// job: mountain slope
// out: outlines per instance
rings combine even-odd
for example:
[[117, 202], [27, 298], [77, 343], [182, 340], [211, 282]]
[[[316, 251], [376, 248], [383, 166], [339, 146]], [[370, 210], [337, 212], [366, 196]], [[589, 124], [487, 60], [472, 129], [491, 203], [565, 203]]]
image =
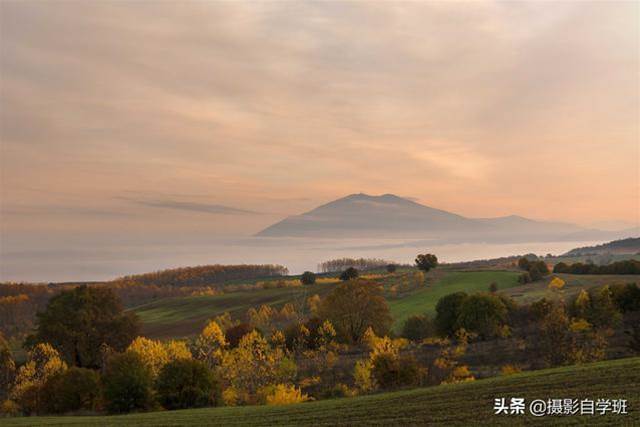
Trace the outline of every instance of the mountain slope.
[[581, 228], [570, 224], [540, 222], [517, 216], [495, 218], [473, 219], [442, 210], [433, 208], [390, 194], [375, 196], [360, 193], [350, 195], [323, 205], [303, 214], [289, 217], [259, 232], [256, 236], [281, 237], [390, 237], [394, 238], [415, 237], [451, 238], [470, 237], [481, 238], [518, 235], [565, 234], [581, 231]]

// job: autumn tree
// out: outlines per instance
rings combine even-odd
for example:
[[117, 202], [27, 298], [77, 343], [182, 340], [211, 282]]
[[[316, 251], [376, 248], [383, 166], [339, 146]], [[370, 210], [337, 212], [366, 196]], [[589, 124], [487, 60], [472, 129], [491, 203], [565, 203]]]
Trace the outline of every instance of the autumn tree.
[[210, 368], [213, 368], [220, 365], [222, 358], [222, 353], [228, 346], [225, 336], [217, 321], [213, 320], [208, 323], [201, 333], [196, 339], [192, 346], [192, 351], [194, 358], [203, 362]]
[[418, 268], [426, 273], [427, 272], [434, 268], [438, 266], [438, 260], [436, 256], [432, 254], [418, 254], [415, 260], [415, 263]]
[[43, 405], [45, 413], [52, 413], [61, 414], [83, 410], [91, 411], [96, 409], [101, 395], [101, 388], [99, 378], [99, 374], [94, 370], [84, 368], [72, 367], [69, 370], [59, 372], [48, 379], [45, 383], [42, 390], [43, 398]]
[[123, 351], [139, 332], [139, 322], [137, 316], [130, 312], [124, 312], [120, 301], [110, 288], [94, 286], [81, 286], [69, 291], [64, 291], [51, 298], [45, 310], [37, 314], [37, 328], [35, 334], [28, 339], [29, 343], [47, 342], [56, 348], [66, 362], [75, 366], [96, 368], [100, 366], [100, 357], [99, 348], [103, 343], [118, 351]]
[[16, 370], [16, 365], [10, 349], [4, 337], [0, 333], [0, 403], [5, 401], [8, 397], [15, 378]]
[[320, 309], [320, 317], [327, 319], [331, 322], [335, 329], [339, 338], [347, 342], [358, 342], [367, 328], [371, 326], [377, 335], [386, 335], [392, 321], [388, 305], [384, 297], [382, 288], [378, 283], [364, 280], [346, 282], [335, 287], [332, 291], [322, 302]]
[[432, 319], [425, 315], [412, 315], [404, 323], [401, 335], [403, 337], [413, 341], [420, 341], [435, 334], [435, 325]]

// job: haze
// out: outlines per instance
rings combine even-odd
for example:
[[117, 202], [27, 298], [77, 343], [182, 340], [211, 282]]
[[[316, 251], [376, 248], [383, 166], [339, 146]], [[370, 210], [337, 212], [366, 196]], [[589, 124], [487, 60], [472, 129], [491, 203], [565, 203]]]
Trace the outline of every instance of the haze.
[[201, 236], [250, 235], [276, 221], [350, 193], [395, 194], [470, 217], [513, 215], [586, 224], [605, 223], [629, 227], [640, 224], [639, 149], [639, 2], [433, 2], [411, 3], [360, 2], [0, 2], [1, 142], [1, 224], [5, 242], [50, 235], [76, 237], [80, 235], [196, 235]]

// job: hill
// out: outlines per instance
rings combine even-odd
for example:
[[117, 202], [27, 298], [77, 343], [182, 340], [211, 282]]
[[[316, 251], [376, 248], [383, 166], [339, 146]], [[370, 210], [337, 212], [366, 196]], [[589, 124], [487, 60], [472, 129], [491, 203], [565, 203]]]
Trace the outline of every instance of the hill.
[[537, 221], [515, 215], [496, 218], [469, 218], [453, 213], [430, 207], [390, 194], [375, 196], [364, 194], [353, 194], [318, 207], [300, 215], [289, 217], [259, 232], [256, 236], [271, 237], [380, 237], [413, 238], [428, 237], [444, 239], [469, 240], [505, 240], [557, 238], [585, 230], [575, 225], [562, 223]]
[[[284, 406], [257, 406], [214, 408], [135, 414], [122, 416], [88, 416], [11, 418], [3, 420], [5, 426], [50, 425], [115, 426], [138, 426], [147, 425], [162, 426], [217, 425], [221, 426], [304, 425], [428, 425], [436, 423], [440, 425], [520, 425], [524, 424], [557, 425], [637, 425], [640, 421], [640, 357], [631, 358], [529, 372], [471, 382], [358, 397], [327, 400]], [[534, 399], [627, 399], [628, 415], [586, 415], [534, 417], [530, 415], [494, 415], [494, 398], [522, 397], [527, 405]]]
[[567, 252], [564, 256], [575, 256], [596, 255], [608, 253], [613, 254], [635, 254], [640, 253], [640, 237], [635, 238], [629, 238], [617, 240], [599, 245], [582, 247], [573, 249]]

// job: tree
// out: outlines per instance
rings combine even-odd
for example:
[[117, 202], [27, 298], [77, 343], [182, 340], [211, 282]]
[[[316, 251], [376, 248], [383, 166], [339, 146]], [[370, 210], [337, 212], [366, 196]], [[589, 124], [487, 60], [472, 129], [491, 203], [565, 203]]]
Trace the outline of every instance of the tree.
[[192, 350], [195, 359], [204, 362], [208, 367], [212, 369], [218, 366], [222, 360], [222, 352], [227, 346], [225, 335], [222, 330], [217, 321], [211, 320], [206, 326], [201, 333], [196, 339], [193, 345]]
[[44, 343], [36, 344], [29, 352], [27, 362], [19, 368], [15, 380], [15, 384], [11, 392], [10, 398], [19, 404], [23, 412], [28, 415], [41, 410], [43, 401], [43, 387], [49, 378], [67, 369], [67, 365], [62, 361], [58, 352], [51, 345]]
[[396, 272], [397, 268], [397, 265], [395, 264], [389, 264], [386, 266], [386, 270], [388, 273], [392, 273]]
[[498, 284], [496, 282], [492, 282], [489, 286], [489, 292], [493, 294], [495, 294], [498, 290]]
[[432, 336], [435, 334], [435, 325], [432, 319], [425, 315], [413, 315], [407, 319], [404, 323], [401, 336], [413, 341], [419, 341]]
[[127, 352], [131, 352], [137, 354], [143, 362], [151, 371], [153, 378], [156, 378], [159, 372], [164, 365], [169, 362], [169, 356], [165, 346], [164, 346], [162, 342], [149, 339], [145, 337], [137, 337], [130, 345], [127, 349]]
[[341, 273], [339, 278], [343, 281], [347, 281], [355, 279], [359, 276], [359, 274], [358, 270], [353, 267], [349, 267]]
[[216, 405], [220, 399], [220, 393], [219, 384], [213, 372], [202, 362], [195, 360], [179, 359], [166, 364], [160, 372], [157, 383], [157, 391], [160, 404], [166, 409], [182, 409], [202, 407]]
[[438, 263], [438, 260], [436, 256], [432, 254], [418, 254], [415, 260], [415, 263], [417, 267], [425, 272], [427, 272], [433, 268], [437, 267]]
[[332, 291], [322, 302], [320, 309], [320, 316], [330, 321], [334, 327], [339, 338], [346, 342], [358, 342], [368, 327], [372, 328], [377, 335], [386, 335], [392, 321], [389, 309], [383, 294], [382, 288], [378, 283], [362, 280], [357, 280], [343, 283], [335, 287]]
[[73, 367], [65, 371], [60, 372], [50, 377], [43, 386], [42, 392], [44, 409], [46, 413], [51, 413], [62, 414], [75, 411], [84, 410], [94, 410], [99, 400], [101, 392], [100, 386], [99, 375], [96, 371], [84, 368]]
[[311, 285], [315, 283], [316, 281], [316, 274], [310, 271], [305, 271], [301, 276], [301, 283], [304, 285]]
[[640, 287], [635, 283], [630, 283], [625, 285], [619, 284], [610, 286], [612, 297], [619, 310], [623, 313], [640, 310]]
[[476, 333], [482, 338], [487, 338], [500, 335], [502, 327], [506, 324], [507, 316], [507, 308], [500, 298], [493, 295], [483, 294], [477, 294], [468, 296], [461, 304], [457, 325], [465, 330]]
[[518, 261], [518, 267], [522, 270], [528, 271], [530, 267], [530, 263], [527, 257], [520, 257]]
[[35, 334], [28, 341], [32, 343], [43, 342], [48, 342], [56, 348], [67, 363], [77, 366], [96, 368], [100, 366], [100, 354], [99, 349], [102, 344], [106, 344], [117, 351], [122, 351], [128, 346], [138, 333], [139, 329], [139, 322], [137, 316], [130, 312], [125, 313], [119, 300], [114, 291], [106, 287], [90, 286], [80, 286], [68, 291], [64, 291], [51, 298], [45, 310], [37, 314], [37, 328]]
[[125, 413], [140, 410], [149, 409], [153, 404], [153, 394], [152, 389], [153, 381], [152, 372], [137, 353], [131, 352], [127, 352], [115, 355], [109, 360], [103, 377], [104, 391], [104, 396], [106, 403], [106, 409], [111, 413]]
[[226, 340], [230, 348], [236, 348], [239, 344], [242, 338], [246, 335], [255, 330], [250, 324], [246, 323], [241, 323], [227, 330], [225, 334]]
[[436, 306], [436, 311], [435, 324], [437, 332], [442, 336], [453, 336], [457, 328], [457, 323], [463, 301], [468, 298], [468, 294], [464, 292], [457, 292], [441, 297]]
[[0, 403], [5, 401], [8, 398], [10, 390], [14, 382], [16, 371], [16, 366], [10, 349], [4, 337], [0, 333]]

